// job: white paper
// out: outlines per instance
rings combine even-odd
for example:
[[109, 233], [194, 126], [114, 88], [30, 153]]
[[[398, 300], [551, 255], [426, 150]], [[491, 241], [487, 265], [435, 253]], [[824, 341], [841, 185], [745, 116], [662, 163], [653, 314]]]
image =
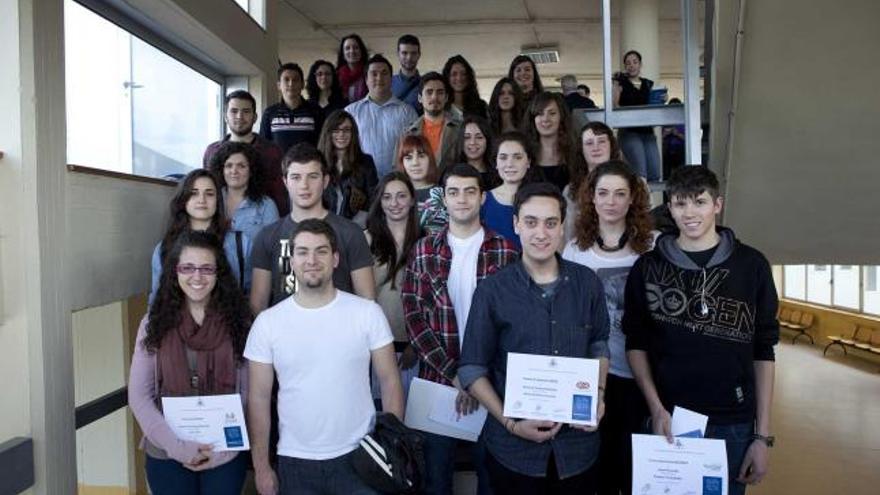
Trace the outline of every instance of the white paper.
[[238, 451], [249, 450], [249, 440], [240, 396], [236, 394], [182, 397], [162, 397], [163, 414], [167, 423], [180, 439], [213, 445], [214, 451]]
[[475, 442], [478, 438], [487, 416], [487, 410], [481, 406], [474, 413], [457, 420], [455, 410], [455, 398], [458, 392], [456, 388], [447, 386], [418, 378], [414, 378], [410, 385], [405, 415], [405, 425], [411, 428], [449, 437]]
[[674, 439], [674, 443], [670, 445], [664, 436], [632, 434], [633, 470], [632, 493], [642, 495], [686, 495], [728, 495], [728, 474], [726, 446], [724, 440], [680, 437]]
[[599, 385], [599, 360], [530, 354], [508, 353], [504, 408], [504, 416], [514, 418], [544, 420], [590, 426], [596, 426], [597, 402], [596, 396]]
[[706, 427], [709, 417], [679, 406], [675, 406], [672, 414], [671, 425], [672, 435], [677, 437], [680, 436], [696, 438], [704, 438]]

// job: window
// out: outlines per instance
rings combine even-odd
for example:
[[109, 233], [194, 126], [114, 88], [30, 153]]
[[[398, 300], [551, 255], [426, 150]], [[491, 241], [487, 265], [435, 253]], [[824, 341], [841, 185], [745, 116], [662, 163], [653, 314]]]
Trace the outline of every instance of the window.
[[829, 265], [807, 265], [807, 301], [820, 304], [831, 305], [831, 270]]
[[876, 315], [880, 315], [880, 287], [878, 283], [878, 276], [880, 276], [880, 266], [863, 266], [864, 277], [863, 284], [863, 311], [866, 313], [871, 313]]
[[860, 292], [859, 267], [851, 265], [834, 265], [833, 270], [833, 305], [855, 310], [859, 310], [860, 304]]
[[265, 27], [265, 18], [264, 14], [265, 6], [265, 0], [234, 0], [234, 2], [252, 17], [261, 27]]
[[205, 146], [221, 137], [222, 107], [222, 86], [140, 39], [71, 0], [65, 0], [65, 41], [67, 137], [68, 163], [146, 176], [161, 177], [183, 174], [201, 166]]
[[793, 299], [806, 300], [806, 265], [790, 265], [784, 267], [784, 297]]

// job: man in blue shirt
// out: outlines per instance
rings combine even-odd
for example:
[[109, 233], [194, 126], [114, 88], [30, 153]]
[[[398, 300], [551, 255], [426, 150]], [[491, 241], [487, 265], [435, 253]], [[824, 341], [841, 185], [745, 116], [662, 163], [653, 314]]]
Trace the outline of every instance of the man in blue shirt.
[[415, 35], [407, 34], [400, 37], [397, 44], [400, 69], [398, 73], [392, 77], [392, 91], [395, 97], [404, 102], [410, 105], [420, 114], [423, 112], [422, 107], [418, 100], [418, 96], [420, 91], [420, 76], [417, 66], [421, 54], [420, 49], [420, 41]]
[[604, 385], [607, 373], [609, 324], [602, 284], [596, 275], [586, 267], [562, 259], [556, 252], [562, 240], [566, 202], [557, 187], [547, 183], [536, 183], [520, 188], [514, 199], [514, 224], [522, 245], [522, 258], [485, 280], [475, 292], [467, 324], [458, 374], [461, 384], [491, 413], [482, 431], [488, 452], [486, 460], [493, 492], [507, 494], [570, 494], [594, 493], [597, 486], [596, 460], [598, 455], [599, 435], [595, 428], [544, 421], [514, 419], [503, 416], [507, 358], [508, 352], [600, 359], [600, 375], [598, 391], [597, 420], [601, 420], [604, 410]]

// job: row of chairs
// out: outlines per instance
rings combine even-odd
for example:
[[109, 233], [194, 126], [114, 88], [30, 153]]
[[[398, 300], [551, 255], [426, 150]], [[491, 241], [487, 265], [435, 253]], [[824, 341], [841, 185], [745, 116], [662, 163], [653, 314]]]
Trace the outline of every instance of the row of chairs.
[[843, 335], [829, 336], [830, 343], [826, 345], [823, 351], [824, 356], [831, 346], [839, 346], [847, 355], [847, 348], [852, 348], [880, 355], [880, 329], [865, 326], [855, 323], [851, 323], [849, 331]]
[[781, 307], [777, 316], [780, 326], [793, 330], [797, 332], [792, 339], [792, 344], [795, 344], [800, 337], [804, 337], [809, 340], [810, 344], [814, 344], [814, 337], [806, 332], [814, 325], [814, 317], [813, 313], [799, 310], [792, 310], [786, 307]]

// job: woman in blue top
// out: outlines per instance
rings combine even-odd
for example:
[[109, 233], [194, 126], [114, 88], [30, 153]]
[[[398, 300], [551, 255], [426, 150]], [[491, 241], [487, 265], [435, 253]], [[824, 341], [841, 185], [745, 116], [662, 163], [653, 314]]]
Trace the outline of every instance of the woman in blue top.
[[514, 209], [513, 204], [515, 194], [522, 185], [536, 180], [536, 174], [540, 174], [536, 167], [531, 166], [534, 160], [534, 154], [527, 138], [523, 133], [516, 131], [505, 132], [500, 136], [495, 146], [494, 158], [496, 171], [501, 180], [501, 184], [487, 192], [485, 200], [481, 208], [481, 218], [484, 225], [514, 243], [517, 247], [521, 247], [519, 237], [514, 231], [513, 222]]
[[279, 219], [279, 212], [274, 202], [265, 192], [259, 153], [249, 144], [237, 142], [225, 142], [214, 155], [210, 163], [210, 169], [218, 180], [222, 192], [226, 218], [231, 220], [231, 230], [244, 233], [252, 241], [264, 226], [273, 223]]
[[237, 236], [232, 232], [228, 231], [222, 195], [219, 194], [218, 181], [210, 171], [203, 169], [195, 169], [183, 179], [170, 203], [170, 216], [164, 237], [154, 249], [151, 261], [151, 282], [150, 303], [157, 291], [162, 272], [162, 262], [181, 233], [188, 231], [203, 231], [213, 234], [223, 241], [224, 252], [236, 279], [246, 291], [250, 286], [250, 267], [249, 263], [250, 239], [245, 235]]

